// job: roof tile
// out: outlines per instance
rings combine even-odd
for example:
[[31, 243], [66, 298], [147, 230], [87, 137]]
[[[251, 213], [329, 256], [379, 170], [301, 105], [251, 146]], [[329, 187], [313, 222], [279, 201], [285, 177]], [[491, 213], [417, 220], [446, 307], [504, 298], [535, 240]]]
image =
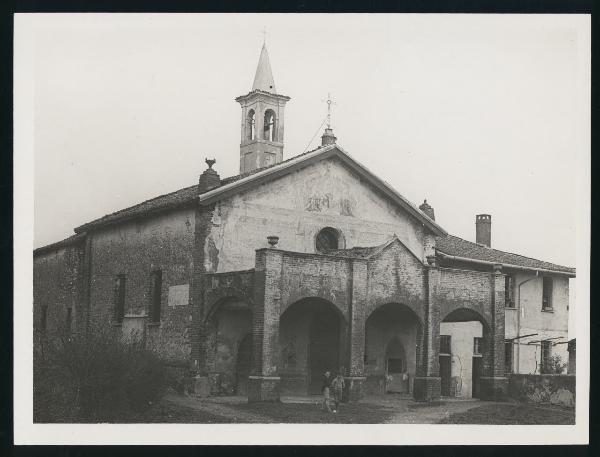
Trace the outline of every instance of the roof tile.
[[478, 260], [514, 265], [534, 269], [538, 268], [575, 274], [575, 269], [527, 257], [520, 255], [494, 249], [450, 235], [446, 236], [436, 238], [436, 249], [444, 254]]

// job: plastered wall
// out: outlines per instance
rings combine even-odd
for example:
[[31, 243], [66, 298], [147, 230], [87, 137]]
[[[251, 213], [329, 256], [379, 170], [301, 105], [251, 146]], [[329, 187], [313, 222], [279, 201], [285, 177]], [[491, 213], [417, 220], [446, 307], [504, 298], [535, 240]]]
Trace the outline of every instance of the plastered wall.
[[315, 249], [315, 239], [317, 232], [328, 225], [342, 231], [345, 247], [378, 245], [387, 240], [395, 233], [419, 259], [423, 258], [423, 228], [417, 221], [395, 208], [368, 185], [342, 165], [336, 158], [317, 163], [299, 171], [217, 203], [211, 223], [212, 227], [205, 243], [205, 270], [219, 272], [252, 268], [254, 264], [254, 250], [268, 246], [266, 236], [279, 235], [279, 249], [300, 252], [313, 253]]

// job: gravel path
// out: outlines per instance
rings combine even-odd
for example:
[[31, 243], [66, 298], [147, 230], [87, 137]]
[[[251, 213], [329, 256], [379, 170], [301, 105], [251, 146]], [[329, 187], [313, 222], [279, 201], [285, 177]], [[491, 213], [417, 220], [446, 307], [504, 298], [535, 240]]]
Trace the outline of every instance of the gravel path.
[[442, 404], [431, 406], [419, 406], [411, 407], [413, 404], [408, 404], [406, 409], [400, 411], [392, 416], [386, 423], [409, 424], [429, 424], [438, 423], [439, 421], [448, 417], [452, 414], [461, 413], [484, 404], [489, 404], [492, 402], [483, 402], [476, 400], [466, 400], [462, 401], [449, 401]]
[[[496, 404], [492, 402], [485, 402], [474, 399], [460, 400], [446, 400], [439, 404], [429, 405], [418, 403], [406, 398], [385, 396], [364, 398], [358, 403], [373, 408], [379, 408], [394, 412], [385, 423], [396, 424], [430, 424], [437, 423], [453, 414], [464, 412], [479, 406]], [[239, 406], [247, 405], [246, 397], [214, 397], [200, 398], [171, 394], [164, 396], [164, 400], [178, 406], [205, 412], [221, 417], [235, 423], [274, 423], [283, 422], [279, 419], [248, 410], [248, 408]], [[287, 400], [291, 403], [309, 403], [313, 401], [293, 401]], [[289, 403], [287, 408], [293, 407]], [[289, 422], [289, 418], [283, 421]]]
[[234, 422], [245, 423], [272, 423], [273, 419], [261, 415], [240, 410], [234, 407], [235, 401], [229, 401], [226, 403], [213, 400], [209, 397], [205, 399], [201, 399], [189, 396], [184, 396], [171, 394], [167, 394], [163, 399], [176, 405], [201, 411], [205, 411], [215, 415], [230, 419]]

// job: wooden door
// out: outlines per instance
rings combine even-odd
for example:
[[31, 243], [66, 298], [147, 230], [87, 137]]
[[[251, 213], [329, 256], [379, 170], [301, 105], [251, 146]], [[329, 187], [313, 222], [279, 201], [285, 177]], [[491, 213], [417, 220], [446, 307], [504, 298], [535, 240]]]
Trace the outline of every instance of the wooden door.
[[480, 377], [482, 376], [483, 368], [483, 357], [472, 357], [472, 398], [479, 398], [480, 394]]
[[441, 381], [441, 396], [450, 396], [451, 378], [451, 356], [447, 355], [439, 355], [439, 365]]

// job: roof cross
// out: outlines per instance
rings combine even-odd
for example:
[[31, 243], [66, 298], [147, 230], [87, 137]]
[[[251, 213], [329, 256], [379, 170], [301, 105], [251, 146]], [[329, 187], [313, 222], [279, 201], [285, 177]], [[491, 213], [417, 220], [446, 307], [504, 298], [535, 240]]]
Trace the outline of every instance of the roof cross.
[[327, 117], [327, 128], [330, 129], [331, 127], [331, 107], [332, 105], [336, 105], [338, 104], [334, 101], [333, 101], [330, 93], [328, 93], [327, 100], [323, 99], [320, 101], [325, 102], [326, 102], [328, 106], [327, 107], [328, 112]]

